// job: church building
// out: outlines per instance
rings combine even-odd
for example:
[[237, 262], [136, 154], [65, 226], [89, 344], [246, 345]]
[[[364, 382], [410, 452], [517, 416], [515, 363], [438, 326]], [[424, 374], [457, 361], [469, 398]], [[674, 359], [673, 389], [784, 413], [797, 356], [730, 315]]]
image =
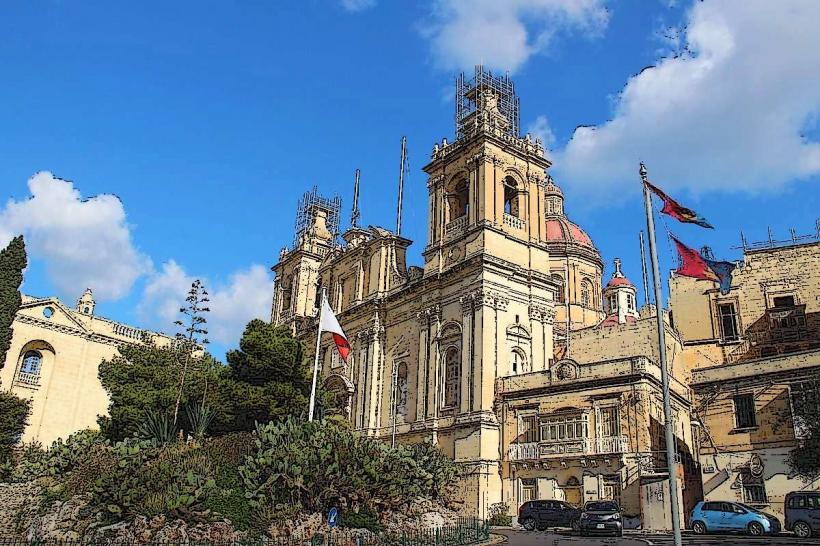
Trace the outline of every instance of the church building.
[[[355, 198], [350, 228], [339, 234], [340, 201], [321, 197], [314, 187], [299, 204], [293, 247], [283, 249], [273, 270], [276, 276], [272, 312], [272, 323], [289, 326], [312, 353], [316, 338], [317, 310], [324, 291], [351, 343], [351, 355], [343, 362], [328, 335], [320, 342], [321, 376], [324, 387], [335, 394], [340, 410], [360, 432], [392, 442], [432, 442], [466, 468], [463, 494], [468, 512], [485, 517], [491, 505], [506, 502], [512, 514], [529, 494], [546, 499], [564, 484], [553, 481], [548, 490], [530, 490], [531, 470], [517, 474], [511, 463], [543, 467], [542, 458], [577, 467], [586, 454], [600, 455], [601, 470], [594, 478], [594, 492], [580, 492], [593, 482], [581, 468], [577, 473], [578, 501], [619, 494], [627, 473], [622, 455], [632, 449], [614, 411], [597, 412], [590, 423], [609, 418], [608, 431], [582, 445], [598, 447], [577, 457], [509, 447], [522, 434], [509, 423], [546, 431], [535, 398], [526, 404], [529, 418], [514, 413], [528, 396], [562, 383], [573, 382], [579, 375], [596, 374], [599, 389], [605, 368], [617, 376], [627, 370], [644, 395], [646, 442], [649, 446], [649, 411], [657, 389], [658, 367], [625, 348], [618, 365], [595, 364], [568, 356], [575, 332], [593, 330], [591, 337], [601, 336], [602, 322], [629, 328], [638, 318], [635, 289], [625, 286], [619, 269], [604, 293], [601, 283], [604, 262], [588, 234], [567, 217], [563, 193], [547, 172], [551, 165], [539, 140], [519, 133], [519, 99], [509, 78], [497, 77], [478, 67], [469, 82], [462, 74], [457, 83], [455, 140], [437, 143], [424, 170], [428, 176], [427, 237], [422, 266], [408, 266], [406, 256], [410, 241], [391, 229], [358, 226], [358, 205]], [[688, 439], [688, 395], [680, 386], [681, 436]], [[636, 400], [630, 393], [604, 393], [614, 404]], [[576, 399], [596, 411], [614, 406], [590, 401], [588, 393]], [[635, 490], [633, 508], [640, 514], [640, 494]]]

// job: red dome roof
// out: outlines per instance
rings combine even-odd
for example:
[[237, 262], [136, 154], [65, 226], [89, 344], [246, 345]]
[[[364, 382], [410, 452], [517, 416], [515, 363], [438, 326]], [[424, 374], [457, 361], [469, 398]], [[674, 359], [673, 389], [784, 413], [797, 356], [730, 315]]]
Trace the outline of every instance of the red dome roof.
[[626, 286], [635, 287], [626, 277], [613, 277], [607, 282], [606, 288], [617, 286]]
[[548, 242], [566, 242], [579, 244], [597, 250], [588, 234], [577, 225], [562, 216], [547, 217], [546, 224], [546, 234]]

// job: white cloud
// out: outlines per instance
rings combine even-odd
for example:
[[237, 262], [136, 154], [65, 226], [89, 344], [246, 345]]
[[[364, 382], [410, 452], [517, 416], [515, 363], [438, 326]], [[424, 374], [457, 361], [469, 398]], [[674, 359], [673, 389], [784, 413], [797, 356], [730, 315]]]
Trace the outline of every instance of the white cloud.
[[346, 10], [350, 12], [356, 12], [363, 11], [373, 7], [377, 4], [376, 0], [340, 0], [342, 7]]
[[[269, 320], [271, 300], [273, 292], [273, 281], [266, 268], [261, 265], [255, 264], [246, 269], [233, 273], [227, 283], [213, 285], [207, 278], [202, 278], [210, 298], [210, 312], [206, 315], [210, 341], [229, 346], [236, 346], [246, 323], [255, 318]], [[168, 332], [176, 331], [173, 322], [179, 318], [179, 311], [195, 277], [187, 273], [179, 264], [172, 260], [163, 264], [161, 271], [151, 276], [145, 286], [142, 299], [138, 307], [138, 313], [141, 318], [155, 328]]]
[[622, 194], [624, 187], [637, 189], [638, 161], [646, 161], [652, 178], [669, 190], [685, 186], [695, 192], [714, 190], [757, 192], [775, 190], [793, 180], [820, 174], [820, 143], [805, 135], [806, 128], [817, 121], [820, 99], [820, 3], [813, 0], [770, 1], [766, 0], [748, 0], [729, 2], [696, 2], [688, 13], [680, 55], [663, 58], [628, 81], [616, 103], [613, 118], [597, 127], [578, 127], [565, 149], [556, 153], [556, 170], [562, 183], [575, 187], [579, 192], [606, 198]]
[[578, 31], [595, 36], [608, 24], [609, 15], [604, 5], [604, 0], [509, 0], [502, 2], [495, 0], [435, 0], [432, 19], [422, 29], [423, 34], [430, 40], [436, 63], [442, 68], [448, 70], [469, 68], [477, 64], [483, 64], [492, 69], [515, 71], [532, 55], [546, 51], [557, 34], [564, 32]]
[[552, 159], [552, 150], [555, 143], [556, 139], [546, 116], [541, 115], [536, 118], [528, 127], [526, 132], [541, 140], [545, 149], [545, 154], [548, 159]]
[[60, 179], [47, 172], [40, 172], [29, 179], [28, 184], [31, 197], [22, 201], [9, 200], [0, 211], [0, 245], [5, 245], [12, 236], [19, 234], [25, 235], [28, 253], [32, 258], [44, 260], [48, 277], [63, 295], [79, 295], [85, 287], [91, 287], [98, 301], [119, 299], [129, 292], [136, 279], [151, 269], [150, 259], [134, 247], [122, 202], [114, 195], [100, 195], [87, 199], [83, 198], [72, 182]]

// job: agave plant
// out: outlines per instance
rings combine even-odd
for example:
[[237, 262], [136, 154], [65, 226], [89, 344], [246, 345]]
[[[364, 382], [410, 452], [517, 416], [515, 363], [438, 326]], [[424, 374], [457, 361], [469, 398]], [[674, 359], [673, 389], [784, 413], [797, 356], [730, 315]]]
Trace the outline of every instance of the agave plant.
[[186, 413], [191, 430], [192, 436], [197, 440], [202, 440], [204, 437], [215, 416], [214, 412], [204, 403], [196, 403], [186, 406]]
[[169, 416], [166, 412], [158, 411], [151, 409], [146, 412], [145, 419], [140, 425], [138, 431], [138, 435], [142, 438], [156, 441], [159, 444], [167, 444], [173, 442], [176, 436], [176, 430]]

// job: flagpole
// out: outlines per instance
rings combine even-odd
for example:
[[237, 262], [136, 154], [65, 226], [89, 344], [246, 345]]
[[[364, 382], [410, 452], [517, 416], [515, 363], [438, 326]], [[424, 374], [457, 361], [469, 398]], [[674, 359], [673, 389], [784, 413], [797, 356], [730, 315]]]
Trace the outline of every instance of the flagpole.
[[682, 541], [679, 508], [678, 503], [678, 491], [675, 457], [675, 447], [672, 417], [665, 337], [665, 327], [663, 317], [663, 310], [661, 286], [657, 256], [656, 241], [650, 191], [647, 185], [647, 172], [645, 165], [641, 162], [639, 173], [642, 181], [647, 222], [648, 239], [651, 262], [656, 314], [657, 328], [663, 397], [665, 428], [667, 467], [669, 478], [669, 490], [674, 541], [675, 546], [682, 546]]
[[313, 374], [311, 391], [309, 405], [308, 423], [313, 421], [315, 402], [317, 381], [319, 369], [320, 346], [321, 334], [322, 333], [321, 326], [322, 323], [321, 318], [322, 311], [326, 297], [326, 289], [323, 287], [320, 301], [319, 314], [317, 322], [317, 334], [315, 350]]

